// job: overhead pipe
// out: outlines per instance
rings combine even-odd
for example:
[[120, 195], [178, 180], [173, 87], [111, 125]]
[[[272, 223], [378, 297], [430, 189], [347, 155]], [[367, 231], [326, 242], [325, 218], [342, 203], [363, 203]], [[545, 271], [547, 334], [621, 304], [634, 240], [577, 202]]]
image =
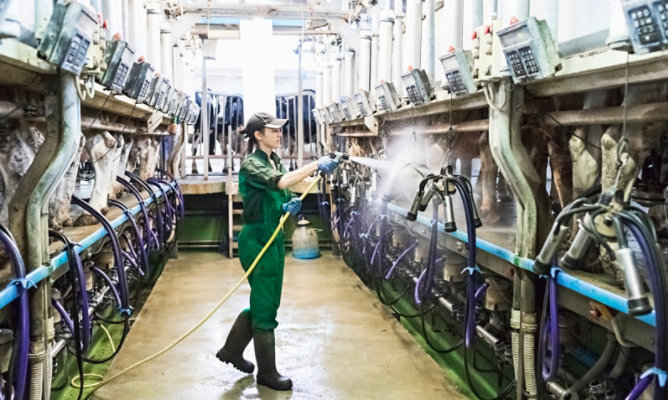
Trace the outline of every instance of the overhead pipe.
[[444, 37], [446, 48], [452, 46], [457, 49], [461, 49], [463, 46], [463, 30], [464, 8], [464, 0], [444, 0], [443, 11], [441, 11], [443, 18], [442, 24], [445, 28]]
[[435, 61], [435, 48], [436, 44], [435, 37], [435, 9], [434, 0], [425, 0], [424, 5], [424, 12], [425, 20], [424, 18], [425, 32], [426, 36], [423, 40], [423, 48], [425, 51], [426, 49], [424, 70], [431, 81], [434, 81]]
[[406, 60], [400, 73], [404, 73], [409, 66], [413, 68], [421, 68], [421, 56], [422, 34], [422, 0], [407, 0], [406, 21], [406, 37], [407, 49]]
[[365, 32], [360, 35], [359, 56], [358, 62], [359, 72], [359, 88], [368, 91], [372, 90], [371, 83], [376, 84], [370, 80], [371, 68], [371, 36], [369, 32]]
[[396, 90], [402, 90], [403, 86], [399, 84], [401, 81], [401, 73], [403, 69], [403, 24], [404, 20], [403, 5], [403, 0], [394, 0], [395, 21], [394, 26], [393, 57], [392, 80], [395, 84]]
[[147, 47], [146, 53], [147, 61], [151, 63], [155, 67], [155, 71], [162, 71], [160, 38], [160, 24], [161, 16], [157, 4], [147, 6], [147, 24], [146, 22], [147, 33], [146, 47]]
[[137, 57], [143, 56], [147, 56], [146, 51], [147, 29], [146, 25], [147, 21], [146, 10], [142, 0], [128, 0], [128, 35], [127, 39], [131, 46], [135, 49], [135, 53]]
[[386, 16], [380, 22], [379, 45], [378, 68], [378, 81], [392, 81], [392, 38], [394, 23], [394, 19], [390, 16]]
[[[29, 273], [49, 262], [48, 227], [47, 214], [43, 212], [53, 192], [69, 167], [79, 145], [81, 132], [79, 98], [77, 94], [77, 77], [61, 70], [57, 80], [49, 83], [50, 88], [45, 100], [45, 108], [48, 126], [56, 129], [48, 129], [45, 139], [29, 169], [21, 181], [10, 203], [9, 228], [14, 235]], [[30, 399], [41, 399], [43, 392], [48, 399], [50, 393], [52, 368], [51, 341], [54, 335], [53, 320], [50, 313], [51, 284], [46, 280], [41, 282], [31, 299], [31, 370]]]

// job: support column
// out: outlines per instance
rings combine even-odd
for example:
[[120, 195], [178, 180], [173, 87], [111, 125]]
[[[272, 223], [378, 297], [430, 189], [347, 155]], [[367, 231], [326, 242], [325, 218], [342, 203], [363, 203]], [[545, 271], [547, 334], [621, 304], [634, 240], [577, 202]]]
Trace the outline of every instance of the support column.
[[426, 73], [431, 81], [434, 81], [435, 61], [435, 25], [434, 21], [435, 17], [435, 9], [434, 0], [425, 0], [424, 7], [424, 12], [425, 18], [424, 23], [426, 26], [426, 36], [423, 40], [423, 46], [426, 51], [425, 59], [426, 65], [423, 66]]
[[[402, 8], [403, 8], [403, 4], [402, 0], [395, 0], [394, 3], [395, 18], [394, 29], [393, 54], [393, 60], [392, 79], [398, 91], [404, 86], [400, 84], [401, 80], [401, 73], [403, 69], [403, 28], [404, 16]], [[372, 83], [374, 86], [376, 83]]]
[[392, 79], [392, 37], [394, 25], [394, 18], [387, 16], [381, 20], [380, 24], [379, 47], [378, 72], [378, 80], [391, 81]]
[[162, 72], [163, 75], [171, 80], [174, 78], [173, 61], [172, 56], [173, 52], [171, 44], [171, 30], [167, 27], [165, 27], [160, 30], [160, 39]]
[[443, 18], [442, 22], [445, 27], [445, 48], [452, 46], [457, 49], [461, 49], [463, 46], [463, 36], [464, 0], [444, 0], [444, 9], [442, 12]]
[[359, 88], [369, 91], [371, 88], [370, 74], [371, 70], [371, 38], [370, 33], [366, 32], [360, 35], [359, 56], [358, 62], [359, 72]]
[[127, 39], [132, 47], [136, 50], [135, 54], [137, 57], [142, 56], [147, 57], [146, 51], [147, 31], [146, 25], [147, 21], [146, 9], [144, 7], [142, 0], [129, 0], [128, 7], [129, 13], [128, 17], [129, 25], [129, 35]]
[[352, 95], [355, 91], [355, 87], [357, 86], [355, 70], [355, 51], [350, 49], [345, 52], [344, 67], [343, 90], [343, 95], [348, 96]]
[[414, 68], [421, 68], [421, 57], [422, 35], [422, 0], [407, 0], [406, 23], [406, 34], [407, 38], [406, 42], [407, 46], [406, 62], [401, 72], [405, 71], [410, 66]]
[[207, 56], [203, 52], [202, 71], [202, 85], [201, 108], [201, 130], [203, 146], [202, 152], [204, 165], [203, 164], [204, 174], [204, 180], [208, 180], [209, 170], [208, 171], [209, 161], [209, 123], [208, 119], [209, 115], [208, 110], [208, 99], [207, 76]]
[[146, 55], [147, 61], [154, 65], [156, 71], [162, 72], [160, 37], [160, 22], [161, 18], [157, 5], [149, 5], [147, 11], [147, 32], [146, 49], [147, 53]]

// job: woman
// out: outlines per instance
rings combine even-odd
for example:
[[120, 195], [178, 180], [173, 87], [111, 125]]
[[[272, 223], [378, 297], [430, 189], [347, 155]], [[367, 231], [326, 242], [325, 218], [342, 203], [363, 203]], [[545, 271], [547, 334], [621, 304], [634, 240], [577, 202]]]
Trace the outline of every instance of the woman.
[[[283, 212], [297, 213], [301, 207], [301, 199], [294, 197], [288, 189], [316, 171], [330, 173], [338, 166], [338, 161], [329, 157], [324, 157], [292, 172], [287, 172], [274, 150], [280, 148], [282, 135], [281, 128], [288, 120], [278, 119], [267, 113], [252, 114], [242, 132], [249, 140], [249, 155], [242, 164], [239, 174], [239, 192], [242, 198], [244, 207], [242, 217], [245, 224], [239, 236], [239, 256], [243, 269], [247, 271], [276, 228]], [[258, 367], [257, 383], [278, 390], [289, 390], [293, 387], [290, 379], [279, 374], [276, 369], [274, 331], [278, 324], [276, 317], [281, 295], [285, 253], [283, 231], [277, 236], [248, 278], [251, 287], [250, 307], [239, 314], [229, 334], [225, 344], [216, 355], [219, 360], [229, 363], [242, 372], [253, 373], [254, 365], [243, 358], [243, 352], [253, 338]], [[251, 153], [253, 146], [258, 148]]]

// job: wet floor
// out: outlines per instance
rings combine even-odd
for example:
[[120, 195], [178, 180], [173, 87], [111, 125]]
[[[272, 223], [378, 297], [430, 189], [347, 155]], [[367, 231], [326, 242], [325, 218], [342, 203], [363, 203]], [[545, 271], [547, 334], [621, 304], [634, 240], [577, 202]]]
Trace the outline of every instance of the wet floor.
[[[245, 283], [203, 327], [170, 352], [130, 372], [97, 391], [95, 399], [265, 399], [465, 399], [445, 377], [440, 368], [397, 321], [387, 312], [340, 259], [326, 253], [321, 259], [306, 261], [287, 256], [282, 303], [278, 317], [280, 325], [276, 331], [278, 370], [293, 379], [294, 389], [288, 392], [277, 392], [262, 386], [256, 386], [253, 375], [246, 375], [217, 360], [214, 355], [219, 348], [237, 315], [248, 303], [249, 286]], [[181, 252], [179, 259], [170, 261], [138, 317], [122, 350], [111, 366], [108, 376], [158, 351], [196, 324], [236, 282], [243, 274], [237, 259], [231, 260], [215, 252]], [[255, 361], [252, 343], [245, 353], [247, 359]]]

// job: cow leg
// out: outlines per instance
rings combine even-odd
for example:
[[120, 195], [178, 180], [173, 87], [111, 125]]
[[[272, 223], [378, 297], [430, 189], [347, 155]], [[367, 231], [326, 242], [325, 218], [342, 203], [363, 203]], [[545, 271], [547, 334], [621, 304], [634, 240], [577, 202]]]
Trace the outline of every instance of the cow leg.
[[77, 174], [80, 163], [80, 159], [86, 140], [84, 135], [82, 134], [77, 152], [76, 152], [72, 162], [54, 192], [49, 202], [49, 228], [59, 230], [64, 226], [71, 226], [73, 223], [69, 210], [70, 210], [71, 198], [76, 184]]
[[480, 160], [481, 166], [478, 180], [482, 182], [482, 201], [480, 207], [480, 213], [487, 223], [493, 224], [497, 223], [501, 218], [501, 214], [498, 209], [497, 205], [496, 182], [496, 177], [498, 170], [491, 151], [489, 140], [489, 134], [487, 131], [482, 133], [478, 140], [478, 147], [480, 154]]
[[[92, 208], [103, 213], [107, 213], [107, 206], [108, 196], [111, 185], [111, 176], [110, 172], [115, 152], [111, 150], [116, 146], [116, 138], [108, 132], [102, 131], [86, 138], [85, 148], [92, 163], [95, 173], [95, 179], [89, 203]], [[79, 226], [84, 225], [91, 225], [97, 223], [97, 220], [88, 213], [84, 213], [75, 221], [75, 225]]]
[[[550, 135], [547, 144], [548, 155], [552, 172], [552, 187], [558, 196], [559, 204], [561, 209], [571, 202], [573, 198], [573, 164], [569, 151], [568, 153], [569, 143], [567, 136], [557, 131]], [[553, 196], [553, 202], [558, 198]]]

